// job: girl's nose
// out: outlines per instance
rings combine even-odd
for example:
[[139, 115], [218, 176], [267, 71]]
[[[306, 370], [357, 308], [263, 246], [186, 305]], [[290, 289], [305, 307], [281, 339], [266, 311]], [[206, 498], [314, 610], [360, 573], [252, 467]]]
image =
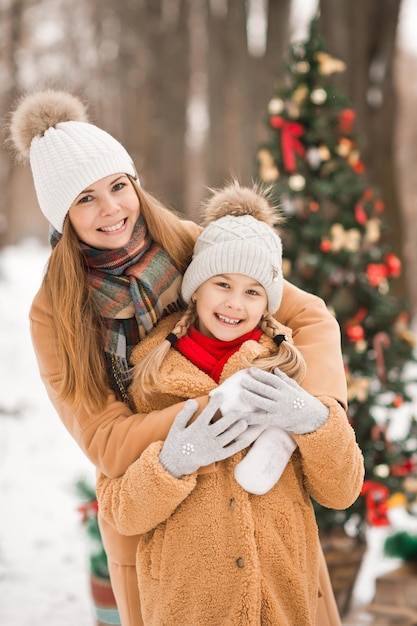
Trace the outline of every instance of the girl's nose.
[[234, 310], [241, 310], [243, 307], [241, 300], [238, 296], [234, 295], [230, 295], [228, 299], [227, 299], [225, 303], [226, 307], [227, 307]]

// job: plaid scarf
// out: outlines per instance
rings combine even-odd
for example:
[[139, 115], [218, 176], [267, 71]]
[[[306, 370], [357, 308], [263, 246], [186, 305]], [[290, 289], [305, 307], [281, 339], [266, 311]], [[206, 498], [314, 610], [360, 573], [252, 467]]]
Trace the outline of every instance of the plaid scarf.
[[[102, 317], [105, 331], [104, 342], [104, 351], [111, 384], [120, 399], [128, 403], [127, 389], [129, 382], [129, 360], [132, 349], [165, 315], [185, 308], [180, 296], [181, 276], [166, 252], [150, 238], [144, 219], [140, 214], [130, 241], [126, 247], [115, 250], [98, 250], [81, 242], [81, 248], [89, 271], [88, 276], [92, 296]], [[50, 243], [54, 246], [60, 237], [59, 233], [53, 232]]]

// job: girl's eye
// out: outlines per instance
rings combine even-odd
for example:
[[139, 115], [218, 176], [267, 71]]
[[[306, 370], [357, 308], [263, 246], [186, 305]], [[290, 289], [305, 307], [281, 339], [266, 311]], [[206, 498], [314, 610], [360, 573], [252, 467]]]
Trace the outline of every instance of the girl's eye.
[[259, 295], [259, 294], [256, 290], [252, 289], [250, 289], [246, 292], [250, 295]]
[[218, 282], [217, 285], [223, 288], [229, 288], [229, 287], [228, 283], [224, 282]]
[[126, 186], [125, 183], [121, 182], [114, 184], [113, 188], [113, 191], [117, 191], [125, 187]]

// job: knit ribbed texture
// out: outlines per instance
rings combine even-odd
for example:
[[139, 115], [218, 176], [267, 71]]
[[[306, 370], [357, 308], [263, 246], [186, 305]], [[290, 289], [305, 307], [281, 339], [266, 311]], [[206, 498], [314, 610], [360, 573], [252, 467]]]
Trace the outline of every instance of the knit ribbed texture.
[[64, 221], [70, 207], [77, 196], [90, 185], [107, 176], [120, 173], [129, 174], [135, 178], [137, 177], [133, 161], [123, 146], [109, 134], [91, 123], [70, 121], [60, 123], [48, 129], [42, 137], [34, 137], [30, 151], [30, 163], [39, 204], [43, 213], [58, 232], [62, 233]]
[[268, 300], [268, 311], [273, 314], [278, 310], [281, 302], [283, 285], [282, 266], [282, 247], [280, 238], [274, 230], [267, 224], [254, 218], [250, 215], [234, 216], [230, 215], [221, 218], [209, 224], [200, 235], [195, 245], [193, 259], [184, 275], [182, 286], [182, 298], [189, 304], [192, 295], [200, 285], [213, 276], [221, 274], [234, 273], [247, 275], [259, 282], [266, 289]]

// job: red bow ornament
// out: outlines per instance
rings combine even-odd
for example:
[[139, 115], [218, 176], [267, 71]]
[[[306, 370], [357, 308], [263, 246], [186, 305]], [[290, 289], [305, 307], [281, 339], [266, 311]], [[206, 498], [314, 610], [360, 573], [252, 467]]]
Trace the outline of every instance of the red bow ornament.
[[283, 159], [283, 163], [284, 167], [287, 172], [292, 172], [296, 170], [296, 162], [295, 158], [296, 154], [302, 157], [305, 155], [305, 148], [298, 138], [304, 133], [304, 127], [298, 123], [289, 121], [280, 116], [275, 115], [270, 117], [270, 126], [275, 129], [281, 130], [281, 139]]

